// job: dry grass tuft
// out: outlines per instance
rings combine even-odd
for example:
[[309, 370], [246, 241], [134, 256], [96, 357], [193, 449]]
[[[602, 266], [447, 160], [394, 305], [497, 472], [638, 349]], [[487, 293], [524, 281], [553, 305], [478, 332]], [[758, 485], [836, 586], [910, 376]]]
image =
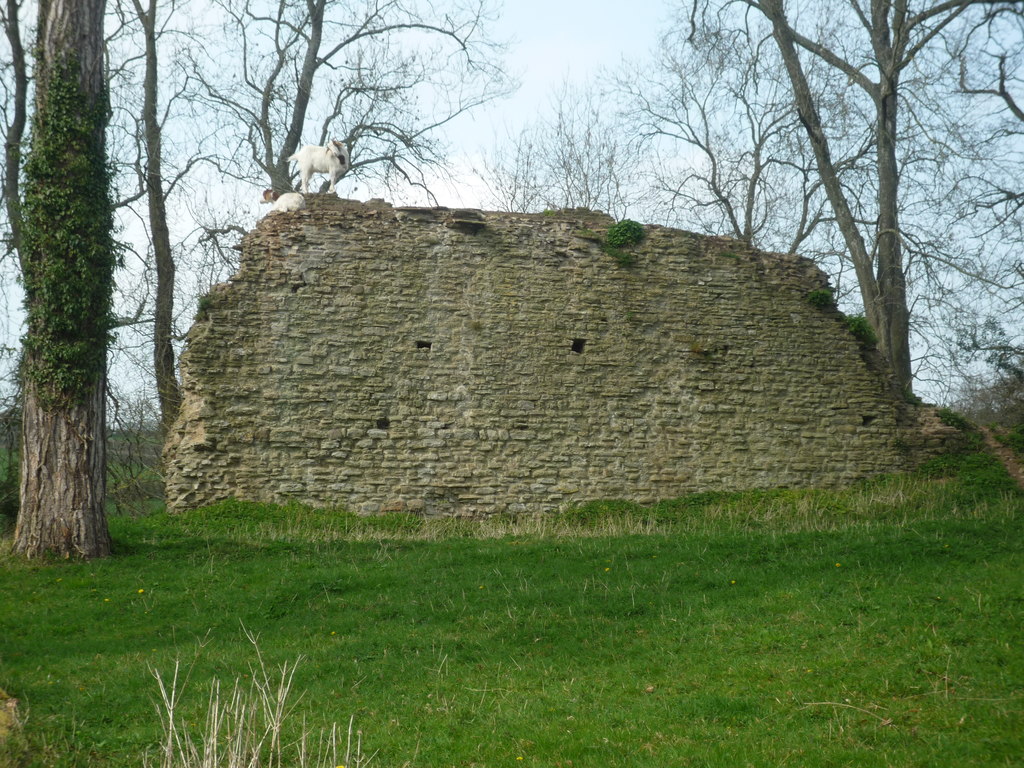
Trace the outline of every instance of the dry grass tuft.
[[293, 723], [295, 706], [290, 702], [294, 677], [299, 661], [284, 664], [277, 670], [268, 669], [260, 653], [257, 638], [246, 629], [246, 635], [256, 651], [257, 661], [246, 684], [236, 678], [230, 694], [224, 697], [219, 679], [212, 680], [204, 723], [197, 731], [184, 716], [182, 698], [187, 688], [188, 674], [182, 677], [180, 663], [175, 663], [173, 675], [168, 682], [158, 670], [152, 670], [160, 692], [159, 708], [164, 736], [157, 757], [147, 756], [146, 768], [258, 768], [367, 768], [375, 755], [365, 755], [362, 750], [362, 732], [354, 729], [354, 716], [350, 718], [342, 750], [341, 735], [335, 722], [328, 731], [311, 732], [304, 720], [297, 726]]

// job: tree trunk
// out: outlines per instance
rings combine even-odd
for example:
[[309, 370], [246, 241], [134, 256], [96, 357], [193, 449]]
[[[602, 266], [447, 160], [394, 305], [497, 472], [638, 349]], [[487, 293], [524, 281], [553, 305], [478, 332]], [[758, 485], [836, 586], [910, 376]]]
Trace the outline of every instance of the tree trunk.
[[15, 535], [15, 552], [31, 557], [51, 552], [67, 557], [100, 557], [110, 554], [111, 544], [103, 511], [105, 496], [105, 377], [97, 381], [86, 402], [67, 408], [48, 408], [40, 403], [36, 387], [30, 382], [26, 383], [24, 395], [21, 486], [20, 491], [21, 504]]
[[150, 0], [148, 11], [136, 0], [135, 9], [144, 31], [146, 65], [145, 70], [143, 116], [146, 146], [146, 185], [148, 208], [156, 271], [156, 291], [153, 336], [154, 371], [160, 410], [162, 431], [166, 434], [176, 418], [180, 407], [181, 397], [176, 374], [175, 352], [173, 346], [173, 319], [175, 276], [175, 266], [170, 240], [166, 209], [166, 198], [163, 184], [161, 151], [162, 131], [158, 116], [158, 69], [155, 1]]
[[156, 269], [156, 288], [154, 326], [154, 370], [160, 409], [161, 427], [164, 433], [168, 431], [177, 417], [181, 401], [180, 389], [177, 381], [175, 353], [173, 345], [173, 312], [175, 281], [175, 268], [166, 221], [165, 201], [161, 191], [155, 198], [150, 197], [150, 216], [152, 228]]
[[[898, 100], [899, 76], [888, 16], [891, 9], [888, 3], [875, 0], [872, 4], [872, 43], [880, 72], [879, 85], [874, 97], [877, 118], [875, 126], [878, 185], [878, 219], [876, 239], [876, 279], [880, 304], [877, 331], [880, 349], [890, 361], [901, 384], [909, 392], [912, 378], [909, 342], [909, 316], [899, 220], [899, 168], [897, 156]], [[904, 3], [898, 3], [896, 10], [897, 30], [901, 32], [905, 16]]]
[[879, 210], [876, 249], [876, 277], [880, 306], [875, 327], [878, 333], [880, 349], [890, 361], [901, 384], [909, 391], [912, 376], [909, 343], [909, 313], [898, 216], [898, 198], [899, 174], [895, 143], [896, 121], [896, 98], [894, 92], [880, 96], [876, 154], [878, 169], [878, 200]]
[[31, 558], [50, 552], [65, 557], [99, 557], [111, 552], [104, 507], [105, 477], [105, 365], [111, 322], [111, 301], [115, 260], [104, 135], [108, 111], [103, 52], [104, 0], [41, 0], [39, 6], [35, 104], [32, 144], [26, 167], [23, 245], [20, 255], [28, 330], [24, 342], [24, 398], [21, 467], [21, 502], [15, 536], [14, 551]]
[[18, 0], [6, 0], [5, 34], [11, 49], [14, 86], [13, 102], [10, 106], [11, 118], [5, 139], [5, 171], [3, 191], [11, 233], [11, 245], [17, 252], [21, 243], [21, 228], [20, 181], [22, 146], [27, 117], [28, 72], [25, 53], [21, 39]]
[[873, 94], [878, 108], [877, 145], [876, 151], [879, 164], [879, 231], [875, 255], [869, 251], [845, 195], [842, 184], [831, 158], [829, 145], [796, 49], [795, 35], [785, 16], [783, 0], [763, 0], [757, 5], [773, 25], [773, 34], [791, 82], [800, 119], [805, 128], [814, 152], [819, 175], [853, 262], [866, 316], [878, 336], [880, 350], [890, 362], [900, 385], [909, 393], [912, 383], [909, 349], [909, 317], [898, 227], [898, 172], [895, 149], [896, 131], [896, 92], [881, 85]]
[[[282, 192], [291, 190], [289, 163], [287, 158], [297, 151], [311, 96], [313, 79], [321, 63], [319, 53], [322, 38], [326, 1], [322, 0], [307, 0], [308, 20], [307, 43], [298, 80], [298, 89], [293, 100], [289, 125], [276, 161], [271, 165], [272, 157], [267, 157], [268, 164], [271, 168], [271, 179], [273, 190]], [[267, 148], [271, 147], [273, 143], [266, 143]]]

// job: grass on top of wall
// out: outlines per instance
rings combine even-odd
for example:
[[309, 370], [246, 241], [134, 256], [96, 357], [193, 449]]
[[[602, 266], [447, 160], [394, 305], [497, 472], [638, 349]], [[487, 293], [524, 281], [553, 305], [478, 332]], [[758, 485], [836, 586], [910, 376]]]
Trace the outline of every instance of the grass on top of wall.
[[[265, 766], [562, 766], [908, 766], [1011, 765], [1024, 753], [1024, 659], [1019, 644], [1024, 618], [1024, 497], [984, 458], [934, 465], [925, 474], [880, 478], [844, 491], [782, 491], [694, 495], [649, 507], [604, 501], [551, 517], [479, 522], [392, 517], [360, 518], [336, 511], [229, 502], [182, 515], [111, 519], [117, 555], [103, 561], [31, 563], [0, 555], [0, 688], [18, 699], [22, 726], [0, 748], [2, 766], [198, 766], [204, 733], [210, 731], [211, 690], [223, 717], [218, 765], [228, 765], [233, 701]], [[155, 674], [175, 696], [172, 729]], [[160, 749], [169, 732], [197, 753]], [[351, 749], [350, 720], [361, 749]]]

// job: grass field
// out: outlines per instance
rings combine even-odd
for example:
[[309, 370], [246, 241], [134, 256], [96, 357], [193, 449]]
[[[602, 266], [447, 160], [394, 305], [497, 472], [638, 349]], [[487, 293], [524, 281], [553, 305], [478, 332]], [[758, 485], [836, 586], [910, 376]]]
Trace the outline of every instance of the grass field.
[[0, 553], [0, 687], [18, 698], [23, 727], [0, 750], [0, 765], [178, 766], [159, 754], [167, 716], [154, 672], [169, 686], [179, 664], [175, 727], [201, 740], [215, 680], [224, 701], [237, 681], [243, 693], [263, 679], [272, 704], [283, 666], [288, 699], [277, 711], [281, 739], [259, 763], [263, 766], [341, 766], [344, 757], [317, 752], [318, 734], [337, 722], [343, 741], [351, 719], [361, 733], [363, 757], [349, 756], [349, 766], [792, 766], [1001, 766], [1024, 765], [1024, 499], [988, 460], [975, 457], [923, 475], [881, 478], [842, 492], [802, 491], [696, 495], [647, 508], [621, 503], [598, 503], [551, 518], [474, 523], [393, 516], [365, 519], [338, 512], [229, 503], [183, 515], [111, 519], [117, 555], [104, 561], [27, 564]]

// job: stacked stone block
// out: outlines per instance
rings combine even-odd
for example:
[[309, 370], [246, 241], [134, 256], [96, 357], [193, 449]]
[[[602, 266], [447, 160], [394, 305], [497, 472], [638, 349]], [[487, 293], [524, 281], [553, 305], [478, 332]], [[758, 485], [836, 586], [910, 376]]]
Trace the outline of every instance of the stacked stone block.
[[362, 513], [409, 511], [435, 516], [546, 512], [589, 499], [620, 498], [649, 502], [694, 491], [789, 486], [833, 486], [881, 472], [905, 469], [937, 446], [922, 430], [920, 413], [900, 397], [883, 362], [851, 335], [838, 311], [813, 307], [806, 295], [828, 285], [825, 276], [807, 259], [752, 251], [739, 242], [651, 226], [626, 267], [600, 247], [612, 219], [585, 210], [533, 215], [401, 208], [312, 195], [305, 211], [271, 214], [243, 239], [240, 271], [205, 298], [182, 357], [184, 406], [166, 447], [168, 504], [179, 510], [230, 498], [344, 507]]

